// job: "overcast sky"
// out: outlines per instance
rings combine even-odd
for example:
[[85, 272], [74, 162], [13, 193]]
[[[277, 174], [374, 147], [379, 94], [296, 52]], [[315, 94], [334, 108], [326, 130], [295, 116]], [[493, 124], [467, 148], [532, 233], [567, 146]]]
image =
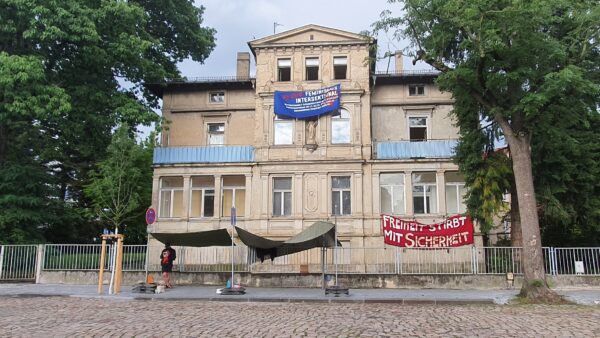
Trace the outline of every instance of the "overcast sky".
[[[234, 76], [235, 71], [237, 52], [250, 52], [247, 42], [273, 34], [274, 21], [282, 25], [276, 28], [277, 33], [297, 28], [309, 24], [315, 24], [356, 33], [370, 29], [370, 25], [379, 19], [381, 11], [390, 7], [386, 0], [348, 0], [344, 1], [306, 0], [297, 1], [283, 0], [202, 0], [195, 3], [205, 7], [203, 26], [211, 27], [216, 29], [216, 47], [203, 65], [192, 61], [185, 61], [179, 65], [183, 76], [192, 77]], [[378, 40], [380, 54], [388, 50], [393, 51], [406, 46], [396, 41], [391, 41], [386, 35], [379, 35]], [[376, 69], [386, 71], [387, 61], [379, 61]], [[405, 68], [411, 67], [410, 60], [404, 60]], [[390, 64], [390, 70], [394, 69], [393, 60]], [[252, 62], [252, 73], [254, 73], [254, 59]], [[395, 8], [400, 7], [396, 3]]]

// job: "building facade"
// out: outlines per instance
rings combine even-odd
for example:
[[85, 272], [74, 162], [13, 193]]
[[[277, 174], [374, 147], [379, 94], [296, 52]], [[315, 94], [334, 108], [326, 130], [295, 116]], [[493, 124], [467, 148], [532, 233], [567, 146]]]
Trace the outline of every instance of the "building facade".
[[[166, 86], [152, 88], [163, 98], [163, 115], [167, 122], [162, 134], [161, 146], [155, 150], [152, 205], [157, 209], [158, 217], [150, 232], [194, 232], [230, 227], [232, 206], [236, 206], [237, 224], [250, 232], [276, 240], [285, 240], [319, 220], [336, 221], [340, 241], [344, 247], [384, 247], [379, 215], [384, 213], [428, 223], [441, 221], [449, 215], [465, 212], [463, 180], [451, 158], [459, 134], [450, 116], [453, 102], [449, 93], [440, 92], [433, 83], [436, 73], [427, 71], [403, 71], [401, 56], [397, 57], [395, 71], [383, 74], [374, 73], [370, 59], [375, 41], [356, 34], [314, 25], [309, 25], [248, 42], [256, 67], [256, 76], [250, 77], [251, 53], [238, 53], [236, 76], [210, 79], [190, 79], [169, 82]], [[303, 91], [319, 89], [341, 84], [340, 109], [317, 119], [307, 120], [283, 118], [274, 111], [274, 91]]]

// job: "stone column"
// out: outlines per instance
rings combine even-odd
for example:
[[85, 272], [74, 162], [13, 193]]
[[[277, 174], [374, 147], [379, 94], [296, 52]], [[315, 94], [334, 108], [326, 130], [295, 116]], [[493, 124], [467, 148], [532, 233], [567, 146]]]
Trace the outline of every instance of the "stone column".
[[222, 187], [221, 181], [222, 177], [221, 175], [214, 175], [214, 208], [213, 219], [219, 219], [221, 215], [221, 201], [222, 191], [221, 187]]
[[189, 175], [184, 175], [183, 178], [183, 190], [182, 194], [183, 194], [182, 198], [183, 210], [183, 215], [182, 219], [189, 220], [190, 206], [190, 196], [191, 176]]
[[446, 198], [445, 191], [445, 171], [443, 170], [438, 170], [436, 173], [437, 194], [438, 198], [438, 213], [441, 214], [447, 214]]
[[405, 171], [404, 182], [405, 188], [406, 208], [406, 212], [405, 210], [407, 217], [408, 215], [413, 216], [414, 214], [413, 199], [412, 178], [412, 171]]
[[245, 174], [245, 190], [246, 188], [245, 195], [245, 214], [243, 215], [239, 215], [247, 219], [250, 219], [252, 214], [251, 212], [252, 186], [252, 175], [250, 174]]

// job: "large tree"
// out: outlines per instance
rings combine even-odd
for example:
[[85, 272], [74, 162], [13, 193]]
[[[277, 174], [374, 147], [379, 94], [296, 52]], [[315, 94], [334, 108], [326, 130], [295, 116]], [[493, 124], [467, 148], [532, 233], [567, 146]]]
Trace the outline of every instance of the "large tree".
[[456, 118], [493, 121], [495, 126], [500, 129], [510, 149], [523, 243], [524, 282], [520, 294], [534, 300], [553, 301], [559, 298], [549, 288], [545, 278], [538, 214], [532, 169], [531, 140], [538, 128], [552, 128], [552, 125], [538, 124], [547, 114], [568, 113], [561, 117], [566, 119], [584, 115], [596, 114], [599, 89], [590, 74], [598, 71], [597, 54], [600, 41], [600, 10], [596, 0], [543, 0], [521, 1], [405, 0], [401, 9], [403, 15], [396, 17], [388, 9], [376, 25], [376, 29], [393, 30], [398, 37], [410, 39], [411, 43], [407, 53], [441, 71], [437, 81], [442, 90], [451, 92], [456, 101], [454, 110]]
[[[202, 63], [215, 46], [213, 29], [202, 27], [203, 7], [196, 8], [191, 0], [136, 0], [128, 1], [106, 0], [73, 1], [67, 0], [0, 0], [0, 45], [3, 64], [0, 86], [0, 171], [13, 174], [2, 175], [2, 183], [11, 190], [2, 189], [0, 200], [5, 214], [11, 217], [0, 217], [0, 230], [25, 226], [52, 241], [86, 241], [94, 237], [97, 225], [83, 212], [90, 203], [83, 193], [83, 187], [89, 183], [89, 173], [98, 158], [102, 158], [111, 139], [112, 132], [120, 122], [135, 126], [157, 122], [160, 117], [151, 109], [157, 107], [158, 99], [143, 87], [143, 82], [160, 82], [167, 78], [180, 77], [176, 65], [187, 57]], [[16, 85], [29, 90], [17, 93], [28, 100], [16, 96]], [[23, 165], [36, 171], [23, 171]], [[34, 88], [27, 89], [28, 83], [36, 84]], [[20, 189], [25, 181], [28, 189]], [[14, 221], [19, 218], [23, 220], [23, 224]]]

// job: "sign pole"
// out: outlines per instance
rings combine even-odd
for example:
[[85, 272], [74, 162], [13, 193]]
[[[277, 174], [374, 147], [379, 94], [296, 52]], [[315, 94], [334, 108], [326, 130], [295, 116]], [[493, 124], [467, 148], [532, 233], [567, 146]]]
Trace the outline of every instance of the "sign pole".
[[231, 278], [230, 287], [233, 288], [234, 278], [234, 237], [233, 239], [234, 233], [234, 228], [236, 224], [236, 209], [234, 205], [231, 209], [231, 223], [232, 227], [231, 238]]

